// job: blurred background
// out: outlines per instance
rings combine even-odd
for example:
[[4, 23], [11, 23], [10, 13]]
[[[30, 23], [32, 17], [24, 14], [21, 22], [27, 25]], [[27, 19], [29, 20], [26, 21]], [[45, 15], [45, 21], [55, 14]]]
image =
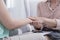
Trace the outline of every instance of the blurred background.
[[[10, 13], [11, 17], [12, 17], [18, 20], [19, 19], [23, 19], [30, 16], [36, 16], [37, 14], [37, 7], [38, 3], [42, 1], [45, 2], [47, 0], [4, 0], [5, 3]], [[15, 30], [11, 30], [10, 32], [10, 36], [16, 35], [19, 34], [17, 35], [24, 33], [32, 31], [34, 28], [28, 24], [29, 25], [24, 25], [27, 27], [22, 27], [20, 30], [20, 28]]]

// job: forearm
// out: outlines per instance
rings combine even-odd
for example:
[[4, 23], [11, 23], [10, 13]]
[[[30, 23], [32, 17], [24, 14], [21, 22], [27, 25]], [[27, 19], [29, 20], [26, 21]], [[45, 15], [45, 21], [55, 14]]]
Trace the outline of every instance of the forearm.
[[26, 19], [14, 20], [16, 19], [12, 20], [2, 20], [1, 22], [6, 28], [10, 30], [13, 29], [19, 28], [23, 26], [32, 22], [30, 19], [26, 18]]
[[14, 18], [11, 18], [10, 14], [3, 1], [4, 0], [0, 0], [0, 20], [3, 25], [7, 28], [10, 29], [14, 29], [22, 26], [23, 25], [27, 24], [31, 22], [31, 20], [27, 18], [28, 19], [17, 20], [19, 21], [12, 19]]
[[26, 18], [27, 19], [21, 19], [17, 21], [16, 19], [13, 23], [14, 24], [10, 26], [12, 26], [11, 29], [20, 28], [23, 26], [32, 22], [30, 19]]
[[44, 18], [44, 24], [48, 25], [48, 27], [53, 28], [55, 28], [57, 24], [55, 19], [52, 19]]

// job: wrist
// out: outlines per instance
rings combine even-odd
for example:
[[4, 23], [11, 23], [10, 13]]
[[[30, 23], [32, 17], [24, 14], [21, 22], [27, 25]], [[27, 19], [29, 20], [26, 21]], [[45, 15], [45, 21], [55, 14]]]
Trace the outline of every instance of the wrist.
[[42, 18], [42, 24], [45, 24], [47, 20], [47, 18]]

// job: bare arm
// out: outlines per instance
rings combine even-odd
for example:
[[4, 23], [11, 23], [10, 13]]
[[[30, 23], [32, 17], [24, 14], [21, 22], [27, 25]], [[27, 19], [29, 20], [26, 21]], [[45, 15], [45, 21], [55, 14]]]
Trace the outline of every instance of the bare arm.
[[14, 18], [11, 18], [9, 14], [10, 14], [5, 5], [3, 1], [4, 0], [0, 0], [0, 20], [5, 27], [9, 29], [14, 29], [24, 25], [29, 23], [32, 22], [30, 19], [26, 18], [27, 19], [17, 20], [19, 21], [12, 19]]
[[43, 18], [44, 24], [48, 25], [48, 27], [52, 28], [56, 28], [57, 24], [55, 19]]

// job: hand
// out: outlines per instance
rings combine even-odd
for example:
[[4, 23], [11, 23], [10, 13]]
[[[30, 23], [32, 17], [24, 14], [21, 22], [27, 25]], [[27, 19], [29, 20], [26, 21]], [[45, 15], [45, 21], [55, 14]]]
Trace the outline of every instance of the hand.
[[29, 17], [29, 20], [30, 18], [33, 22], [36, 21], [40, 23], [43, 23], [44, 22], [44, 18], [42, 17]]
[[41, 27], [43, 27], [43, 23], [42, 25], [43, 21], [41, 17], [29, 17], [29, 20], [30, 18], [33, 22], [30, 24], [33, 25], [35, 29], [40, 30]]
[[43, 26], [44, 25], [38, 22], [39, 21], [35, 21], [31, 23], [34, 27], [36, 30], [40, 30]]
[[28, 18], [26, 18], [26, 20], [28, 23], [32, 23], [32, 20]]

